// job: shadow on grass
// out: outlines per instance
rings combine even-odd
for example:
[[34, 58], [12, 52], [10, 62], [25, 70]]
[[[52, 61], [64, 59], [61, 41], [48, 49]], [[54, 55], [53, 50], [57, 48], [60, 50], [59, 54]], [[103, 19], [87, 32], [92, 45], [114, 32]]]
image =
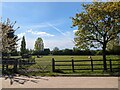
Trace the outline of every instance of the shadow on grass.
[[116, 68], [118, 69], [113, 69], [112, 73], [111, 71], [110, 74], [110, 75], [115, 76], [120, 76], [120, 67]]

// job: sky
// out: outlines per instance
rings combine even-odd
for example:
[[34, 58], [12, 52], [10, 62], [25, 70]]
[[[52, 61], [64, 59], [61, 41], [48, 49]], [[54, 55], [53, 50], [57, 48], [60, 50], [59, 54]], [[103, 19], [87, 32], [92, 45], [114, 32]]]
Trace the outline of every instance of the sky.
[[80, 5], [84, 3], [84, 2], [45, 2], [3, 2], [2, 5], [2, 20], [7, 20], [5, 19], [9, 18], [11, 22], [17, 21], [14, 28], [15, 30], [18, 26], [19, 27], [21, 28], [17, 29], [15, 33], [20, 39], [18, 43], [18, 47], [20, 48], [21, 39], [24, 35], [25, 37], [27, 46], [25, 46], [29, 49], [34, 49], [34, 45], [35, 41], [38, 37], [41, 37], [43, 40], [45, 49], [46, 48], [50, 48], [51, 50], [55, 47], [57, 47], [60, 49], [70, 48], [71, 49], [75, 46], [73, 40], [74, 42], [74, 33], [77, 29], [77, 27], [71, 28], [72, 24], [72, 21], [70, 17], [74, 17], [76, 13], [82, 12], [83, 10], [82, 6]]

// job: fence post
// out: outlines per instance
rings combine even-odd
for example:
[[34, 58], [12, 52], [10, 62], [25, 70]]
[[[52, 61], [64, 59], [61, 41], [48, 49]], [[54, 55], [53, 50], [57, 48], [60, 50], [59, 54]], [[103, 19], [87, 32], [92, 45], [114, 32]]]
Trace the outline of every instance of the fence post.
[[20, 58], [19, 60], [19, 67], [21, 70], [22, 66], [22, 62]]
[[112, 72], [112, 62], [110, 58], [110, 72]]
[[14, 60], [14, 72], [17, 72], [17, 68], [18, 60], [16, 60], [18, 59]]
[[52, 72], [55, 72], [55, 61], [53, 57], [52, 60]]
[[74, 69], [74, 60], [72, 58], [72, 71], [75, 72]]
[[4, 71], [4, 64], [2, 64], [2, 71]]
[[93, 72], [93, 61], [91, 57], [91, 66]]

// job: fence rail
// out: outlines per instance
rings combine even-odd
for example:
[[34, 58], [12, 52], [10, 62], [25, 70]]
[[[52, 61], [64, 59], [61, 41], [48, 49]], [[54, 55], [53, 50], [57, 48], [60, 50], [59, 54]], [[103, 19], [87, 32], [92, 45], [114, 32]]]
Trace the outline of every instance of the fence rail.
[[[103, 63], [103, 60], [93, 60], [92, 58], [89, 60], [72, 60], [74, 59], [70, 60], [63, 60], [65, 61], [61, 60], [55, 60], [53, 57], [52, 60], [52, 71], [55, 72], [56, 70], [56, 66], [62, 67], [63, 65], [63, 67], [66, 66], [71, 66], [71, 68], [63, 68], [59, 70], [73, 70], [71, 71], [75, 72], [75, 70], [92, 70], [90, 71], [99, 70], [104, 70], [103, 65], [103, 64], [99, 63], [101, 64], [97, 64], [93, 62], [102, 62]], [[116, 62], [120, 61], [120, 59], [114, 60], [108, 59], [110, 60], [105, 60], [110, 63], [107, 63], [108, 68], [106, 68], [110, 70], [111, 73], [113, 70], [114, 69], [118, 69], [119, 71], [120, 67], [120, 63], [113, 64], [113, 62], [115, 62], [116, 60]], [[89, 64], [76, 64], [76, 62], [89, 62]], [[76, 66], [85, 66], [83, 67], [87, 66], [85, 67], [89, 66], [89, 68], [76, 68]], [[102, 66], [102, 68], [95, 68], [95, 66]], [[117, 68], [113, 68], [113, 66], [117, 66]], [[57, 64], [58, 63], [60, 64]], [[64, 63], [66, 64], [63, 64]]]
[[35, 60], [30, 61], [29, 59], [25, 59], [27, 60], [20, 58], [3, 58], [2, 61], [2, 71], [4, 71], [8, 69], [8, 65], [13, 65], [13, 68], [16, 73], [17, 70], [19, 65], [19, 69], [20, 67], [21, 69], [22, 65], [30, 65], [35, 64]]

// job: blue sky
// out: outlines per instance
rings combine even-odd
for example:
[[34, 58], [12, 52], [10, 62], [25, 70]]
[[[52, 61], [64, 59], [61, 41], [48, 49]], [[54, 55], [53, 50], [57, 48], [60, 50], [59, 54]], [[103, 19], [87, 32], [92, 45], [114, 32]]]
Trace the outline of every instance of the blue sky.
[[[20, 26], [20, 29], [17, 30], [16, 33], [19, 37], [20, 38], [24, 35], [26, 39], [27, 47], [27, 48], [32, 49], [34, 48], [34, 43], [37, 38], [40, 37], [43, 39], [44, 44], [45, 48], [50, 48], [51, 50], [55, 47], [57, 47], [61, 49], [68, 48], [73, 48], [74, 46], [73, 39], [74, 41], [74, 31], [77, 30], [77, 26], [76, 28], [71, 28], [72, 24], [72, 19], [71, 21], [70, 17], [74, 17], [76, 13], [83, 11], [83, 9], [81, 5], [84, 2], [71, 2], [73, 3], [67, 2], [29, 2], [3, 2], [2, 7], [2, 16], [4, 21], [6, 18], [10, 18], [11, 22], [17, 21], [17, 22], [14, 28]], [[18, 41], [19, 45], [18, 45], [20, 48], [20, 42], [22, 41]]]

